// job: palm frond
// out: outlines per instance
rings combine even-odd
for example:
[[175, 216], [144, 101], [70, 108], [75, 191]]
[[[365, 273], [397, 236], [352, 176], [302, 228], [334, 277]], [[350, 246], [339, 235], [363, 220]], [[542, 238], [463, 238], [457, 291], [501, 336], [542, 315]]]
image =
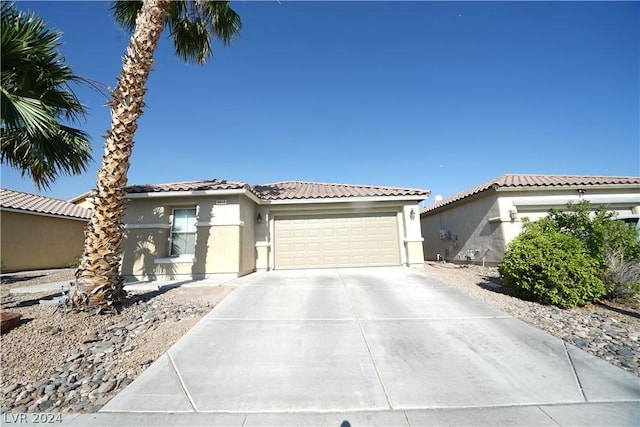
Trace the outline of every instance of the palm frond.
[[110, 7], [114, 20], [127, 31], [131, 33], [135, 28], [135, 24], [137, 15], [142, 6], [142, 1], [112, 1]]
[[[240, 35], [241, 21], [239, 16], [229, 5], [229, 1], [192, 0], [190, 1], [173, 1], [169, 6], [167, 24], [173, 42], [176, 55], [187, 63], [203, 64], [213, 56], [211, 41], [212, 35], [227, 46]], [[126, 30], [133, 31], [137, 14], [141, 7], [141, 1], [114, 1], [110, 7], [115, 20]]]
[[27, 129], [15, 130], [7, 132], [3, 128], [0, 138], [0, 161], [20, 171], [23, 176], [27, 175], [32, 178], [37, 188], [49, 188], [56, 179], [62, 174], [79, 174], [86, 170], [92, 160], [91, 151], [91, 146], [88, 142], [88, 135], [80, 130], [60, 125], [49, 127], [48, 133], [32, 135]]
[[47, 29], [44, 21], [35, 15], [18, 11], [13, 4], [2, 2], [1, 15], [2, 32], [1, 37], [0, 108], [1, 112], [0, 125], [1, 132], [0, 155], [1, 162], [19, 170], [22, 174], [30, 176], [37, 187], [49, 187], [60, 173], [77, 174], [85, 171], [91, 159], [91, 147], [87, 133], [63, 124], [60, 120], [78, 123], [86, 114], [86, 109], [69, 86], [71, 82], [83, 83], [84, 79], [76, 75], [64, 61], [59, 52], [61, 32]]

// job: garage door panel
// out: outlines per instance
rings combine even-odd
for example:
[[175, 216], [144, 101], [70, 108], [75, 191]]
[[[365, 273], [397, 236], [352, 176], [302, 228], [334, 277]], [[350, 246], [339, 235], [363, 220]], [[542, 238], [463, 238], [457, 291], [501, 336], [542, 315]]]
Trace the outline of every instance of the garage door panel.
[[332, 228], [325, 228], [330, 226], [331, 225], [326, 223], [321, 226], [326, 227], [321, 230], [321, 235], [324, 237], [335, 237], [336, 235], [336, 230]]
[[275, 219], [274, 249], [275, 253], [275, 269], [298, 268], [312, 268], [396, 265], [400, 265], [400, 254], [396, 213], [386, 213], [384, 214], [363, 214], [354, 216], [342, 215], [307, 216], [280, 218]]
[[321, 236], [322, 235], [321, 230], [312, 228], [308, 230], [308, 237], [311, 238], [316, 238]]
[[321, 251], [323, 248], [322, 249], [322, 244], [318, 242], [309, 242], [307, 246], [308, 247], [308, 251], [313, 252], [317, 251]]

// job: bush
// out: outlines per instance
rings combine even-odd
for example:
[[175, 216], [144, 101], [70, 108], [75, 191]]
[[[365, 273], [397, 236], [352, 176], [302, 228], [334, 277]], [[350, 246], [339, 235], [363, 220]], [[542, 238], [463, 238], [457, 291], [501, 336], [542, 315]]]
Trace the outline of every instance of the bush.
[[634, 296], [640, 292], [640, 262], [636, 260], [630, 262], [625, 260], [624, 256], [620, 252], [614, 252], [607, 255], [607, 262], [608, 268], [604, 277], [604, 281], [608, 291], [606, 296], [610, 299], [627, 298]]
[[557, 230], [578, 237], [591, 256], [598, 262], [600, 271], [599, 276], [605, 283], [608, 298], [616, 298], [629, 297], [637, 294], [640, 289], [640, 278], [638, 274], [640, 259], [640, 242], [635, 228], [620, 221], [612, 220], [615, 214], [607, 210], [605, 206], [600, 206], [590, 215], [590, 205], [586, 200], [576, 204], [568, 204], [569, 212], [562, 212], [555, 210], [550, 211], [549, 218], [551, 225]]
[[503, 282], [512, 288], [518, 296], [545, 304], [553, 304], [565, 309], [584, 305], [597, 300], [606, 294], [607, 290], [600, 277], [601, 269], [598, 261], [592, 257], [579, 238], [567, 233], [563, 233], [556, 228], [552, 219], [546, 218], [534, 223], [525, 223], [525, 230], [509, 244], [504, 259], [499, 268]]
[[640, 259], [640, 245], [636, 229], [620, 221], [614, 221], [614, 212], [608, 211], [604, 205], [599, 207], [590, 215], [590, 205], [586, 200], [576, 204], [568, 203], [569, 212], [563, 212], [556, 210], [551, 210], [548, 217], [556, 230], [571, 234], [579, 238], [592, 257], [606, 267], [612, 254], [620, 255], [629, 260]]
[[68, 264], [68, 268], [77, 268], [81, 265], [82, 259], [82, 257], [78, 257], [77, 259], [72, 262]]

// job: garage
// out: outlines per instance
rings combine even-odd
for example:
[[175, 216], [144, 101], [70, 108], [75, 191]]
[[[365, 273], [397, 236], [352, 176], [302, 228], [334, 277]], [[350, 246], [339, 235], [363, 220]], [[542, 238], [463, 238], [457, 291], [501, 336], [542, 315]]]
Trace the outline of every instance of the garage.
[[398, 231], [397, 215], [394, 211], [386, 213], [333, 214], [275, 217], [274, 241], [275, 269], [285, 269], [379, 266], [401, 265]]

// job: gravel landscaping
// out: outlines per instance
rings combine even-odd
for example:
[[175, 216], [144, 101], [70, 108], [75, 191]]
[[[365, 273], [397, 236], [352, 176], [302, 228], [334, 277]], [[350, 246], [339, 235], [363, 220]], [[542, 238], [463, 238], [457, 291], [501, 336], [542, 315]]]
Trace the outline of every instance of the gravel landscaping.
[[[0, 295], [2, 311], [19, 312], [22, 316], [21, 325], [0, 336], [1, 360], [0, 404], [2, 412], [95, 412], [138, 376], [228, 294], [234, 289], [228, 286], [179, 288], [167, 290], [132, 294], [129, 301], [117, 315], [90, 316], [85, 313], [58, 309], [53, 305], [41, 305], [39, 301], [57, 295], [50, 292], [10, 295], [11, 288], [72, 280], [73, 269], [46, 271], [3, 276]], [[449, 264], [425, 263], [423, 272], [511, 315], [531, 324], [581, 348], [621, 368], [640, 376], [640, 300], [636, 298], [618, 302], [593, 305], [571, 310], [564, 310], [514, 298], [499, 282], [497, 269]]]
[[57, 310], [55, 305], [40, 305], [39, 300], [51, 298], [59, 293], [48, 292], [31, 294], [9, 295], [9, 289], [73, 279], [73, 270], [67, 269], [49, 272], [37, 272], [3, 278], [1, 299], [3, 311], [19, 312], [23, 318], [20, 326], [0, 336], [2, 380], [0, 386], [2, 412], [95, 412], [132, 381], [167, 350], [233, 289], [229, 286], [178, 288], [162, 291], [135, 293], [118, 314], [94, 316], [81, 312]]

